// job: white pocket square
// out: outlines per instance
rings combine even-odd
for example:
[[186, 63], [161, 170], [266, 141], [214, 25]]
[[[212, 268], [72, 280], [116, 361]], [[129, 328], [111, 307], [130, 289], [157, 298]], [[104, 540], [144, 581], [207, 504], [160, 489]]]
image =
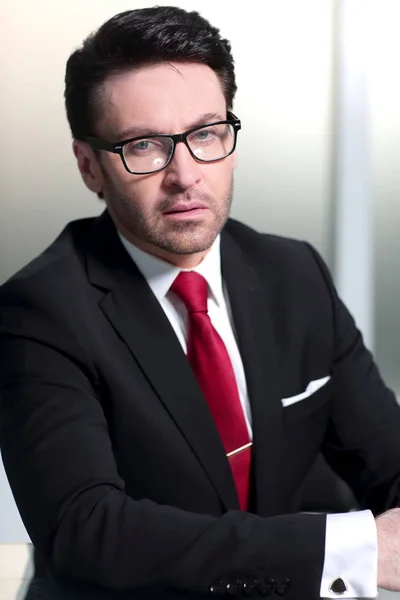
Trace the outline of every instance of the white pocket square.
[[307, 398], [313, 394], [325, 385], [330, 380], [330, 376], [326, 376], [326, 377], [316, 380], [311, 381], [307, 386], [306, 390], [302, 393], [292, 397], [282, 399], [281, 401], [283, 407], [286, 407], [303, 400]]

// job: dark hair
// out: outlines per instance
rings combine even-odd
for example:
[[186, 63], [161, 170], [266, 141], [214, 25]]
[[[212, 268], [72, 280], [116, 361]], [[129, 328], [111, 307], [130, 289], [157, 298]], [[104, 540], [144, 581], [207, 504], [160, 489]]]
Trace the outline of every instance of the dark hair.
[[157, 7], [126, 11], [115, 15], [84, 41], [82, 47], [76, 50], [67, 60], [65, 80], [65, 99], [67, 115], [72, 134], [75, 139], [83, 139], [88, 135], [94, 135], [95, 124], [101, 108], [101, 100], [100, 87], [109, 76], [142, 66], [172, 61], [201, 63], [209, 66], [219, 78], [228, 108], [231, 109], [236, 87], [233, 59], [229, 41], [221, 37], [218, 29], [214, 27], [196, 11], [189, 12], [177, 7]]

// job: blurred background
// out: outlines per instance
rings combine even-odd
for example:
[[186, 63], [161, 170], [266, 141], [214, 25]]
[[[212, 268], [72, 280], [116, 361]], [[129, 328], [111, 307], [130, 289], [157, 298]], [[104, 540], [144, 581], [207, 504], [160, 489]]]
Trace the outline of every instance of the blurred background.
[[[320, 251], [331, 269], [340, 293], [352, 312], [388, 383], [400, 397], [400, 275], [397, 266], [400, 249], [399, 225], [400, 177], [400, 79], [398, 67], [400, 52], [400, 4], [399, 0], [248, 0], [240, 4], [225, 0], [190, 0], [158, 1], [158, 5], [173, 4], [198, 11], [212, 22], [231, 42], [236, 65], [238, 91], [233, 110], [243, 122], [239, 138], [233, 216], [260, 230], [308, 240]], [[68, 221], [100, 213], [105, 206], [84, 187], [76, 167], [63, 102], [63, 79], [67, 57], [89, 33], [118, 11], [155, 5], [145, 0], [70, 0], [58, 3], [53, 0], [20, 0], [14, 3], [0, 1], [1, 126], [0, 284], [51, 243]], [[15, 507], [0, 461], [0, 544], [29, 541]]]

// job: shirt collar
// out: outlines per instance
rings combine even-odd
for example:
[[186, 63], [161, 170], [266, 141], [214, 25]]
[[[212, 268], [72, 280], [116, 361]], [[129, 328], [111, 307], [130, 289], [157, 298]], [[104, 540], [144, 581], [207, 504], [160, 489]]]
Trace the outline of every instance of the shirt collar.
[[197, 272], [203, 276], [206, 280], [212, 295], [219, 306], [222, 306], [224, 301], [221, 270], [220, 239], [220, 234], [216, 239], [200, 264], [196, 267], [192, 269], [182, 269], [171, 264], [146, 252], [134, 245], [129, 241], [118, 231], [119, 238], [129, 255], [136, 264], [148, 283], [153, 292], [159, 301], [165, 297], [177, 276], [180, 272], [189, 270]]

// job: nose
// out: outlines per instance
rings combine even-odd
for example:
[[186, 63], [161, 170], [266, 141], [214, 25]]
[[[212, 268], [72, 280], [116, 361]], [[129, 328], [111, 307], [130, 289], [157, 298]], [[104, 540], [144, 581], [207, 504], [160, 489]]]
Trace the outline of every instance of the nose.
[[199, 182], [201, 178], [200, 165], [192, 156], [189, 150], [184, 143], [180, 142], [176, 144], [174, 155], [170, 163], [164, 172], [165, 174], [164, 182], [167, 187], [177, 186], [181, 189], [187, 189]]

